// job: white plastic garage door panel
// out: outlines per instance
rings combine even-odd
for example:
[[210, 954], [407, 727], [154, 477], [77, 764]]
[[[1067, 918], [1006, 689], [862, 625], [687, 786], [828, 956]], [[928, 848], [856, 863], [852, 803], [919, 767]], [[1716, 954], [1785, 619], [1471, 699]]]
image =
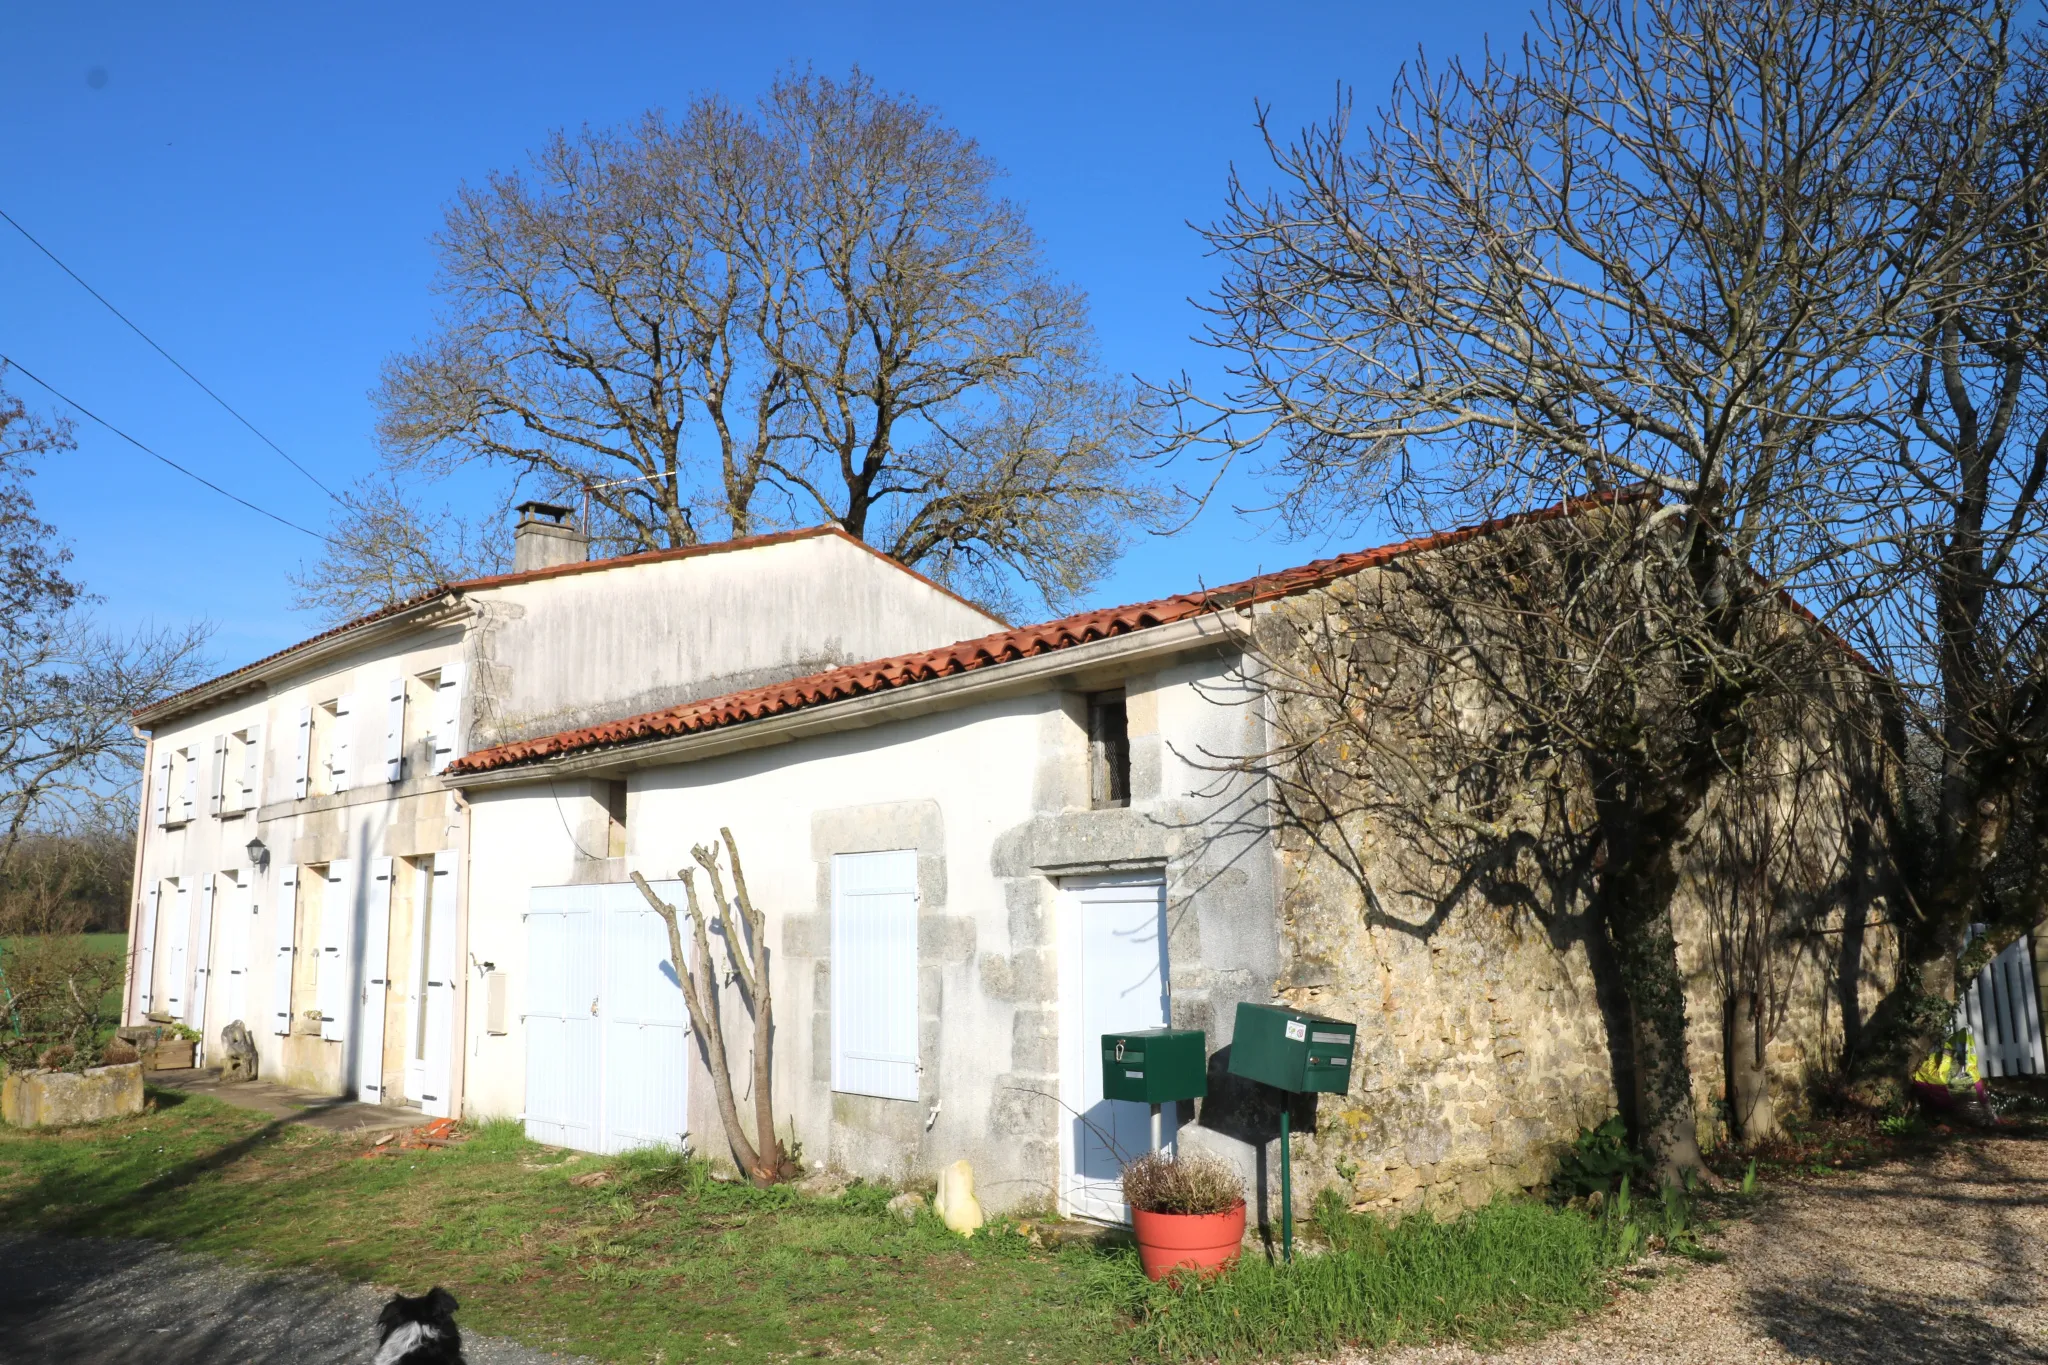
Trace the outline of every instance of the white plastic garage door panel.
[[913, 1101], [918, 1097], [916, 853], [911, 850], [836, 855], [833, 859], [832, 986], [833, 1090]]
[[460, 963], [457, 953], [456, 930], [460, 888], [460, 851], [450, 850], [436, 853], [428, 907], [427, 1052], [425, 1074], [420, 1096], [423, 1112], [438, 1117], [453, 1117], [452, 1075], [454, 1006]]
[[358, 879], [361, 872], [356, 863], [346, 859], [333, 859], [328, 865], [327, 882], [320, 908], [321, 943], [317, 990], [323, 1040], [343, 1041], [347, 1034], [355, 1000], [352, 946], [356, 921], [360, 912]]
[[[1150, 1149], [1150, 1110], [1145, 1104], [1103, 1100], [1098, 1045], [1103, 1033], [1164, 1026], [1168, 1020], [1166, 943], [1163, 887], [1157, 883], [1079, 885], [1064, 889], [1062, 939], [1068, 950], [1062, 963], [1063, 1017], [1079, 1026], [1064, 1051], [1068, 1060], [1062, 1086], [1075, 1117], [1070, 1120], [1068, 1199], [1070, 1212], [1117, 1221], [1128, 1217], [1118, 1184], [1123, 1160]], [[1172, 1141], [1174, 1109], [1168, 1105], [1163, 1119], [1165, 1140]]]
[[[667, 928], [632, 884], [534, 889], [527, 918], [529, 968], [523, 1021], [527, 1042], [526, 1130], [535, 1139], [592, 1151], [615, 1152], [646, 1145], [679, 1145], [687, 1133], [687, 1078], [693, 1050], [680, 985], [668, 960]], [[683, 900], [680, 882], [652, 883], [656, 893], [674, 905]]]
[[158, 887], [152, 885], [145, 894], [135, 960], [137, 1013], [145, 1016], [153, 1007], [154, 944], [159, 917], [160, 892]]
[[271, 997], [272, 1031], [279, 1035], [290, 1034], [292, 1025], [292, 995], [294, 946], [298, 905], [298, 888], [299, 868], [295, 865], [284, 865], [280, 872], [277, 904], [273, 918], [273, 955]]
[[526, 1017], [528, 1083], [525, 1110], [526, 1131], [534, 1140], [591, 1151], [600, 1150], [602, 1089], [600, 1081], [601, 913], [604, 888], [595, 885], [533, 891], [534, 903], [527, 916], [528, 959], [530, 966]]
[[174, 891], [171, 914], [165, 927], [167, 966], [165, 985], [165, 1008], [172, 1018], [182, 1021], [186, 1015], [186, 1005], [189, 992], [189, 961], [187, 948], [191, 923], [191, 896], [189, 887], [181, 885]]
[[217, 906], [217, 879], [215, 874], [207, 874], [201, 884], [189, 1019], [190, 1025], [201, 1034], [195, 1054], [195, 1065], [204, 1066], [207, 1035], [206, 1013], [211, 975], [211, 956], [215, 915]]
[[392, 876], [392, 859], [380, 858], [370, 864], [371, 874], [365, 891], [361, 963], [362, 984], [358, 996], [358, 1020], [356, 1029], [357, 1093], [360, 1099], [375, 1103], [384, 1102], [383, 1061], [388, 979], [388, 955]]
[[[603, 974], [600, 982], [604, 1129], [601, 1149], [610, 1153], [653, 1144], [681, 1147], [687, 1127], [688, 1015], [680, 984], [670, 963], [666, 925], [633, 884], [605, 886], [603, 910]], [[681, 894], [680, 883], [656, 883], [653, 888], [673, 905]]]

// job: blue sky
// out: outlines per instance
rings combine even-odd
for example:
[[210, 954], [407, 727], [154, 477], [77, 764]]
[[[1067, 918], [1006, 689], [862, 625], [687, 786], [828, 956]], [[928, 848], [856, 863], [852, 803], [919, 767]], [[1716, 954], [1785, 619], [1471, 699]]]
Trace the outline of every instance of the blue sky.
[[[1088, 292], [1107, 364], [1142, 377], [1214, 373], [1215, 361], [1188, 339], [1217, 270], [1185, 223], [1214, 216], [1232, 162], [1259, 180], [1264, 160], [1252, 124], [1254, 100], [1270, 103], [1283, 130], [1326, 116], [1342, 80], [1370, 106], [1421, 45], [1434, 60], [1520, 40], [1528, 5], [1461, 0], [1444, 5], [738, 5], [198, 6], [8, 5], [0, 21], [8, 78], [0, 90], [0, 205], [303, 463], [337, 488], [375, 465], [368, 394], [382, 360], [429, 328], [432, 232], [458, 183], [518, 164], [552, 127], [614, 124], [712, 87], [748, 100], [791, 61], [839, 74], [853, 64], [931, 104], [1005, 166], [1056, 271]], [[44, 511], [74, 543], [77, 567], [114, 622], [213, 620], [215, 659], [230, 666], [313, 632], [318, 623], [291, 610], [285, 574], [316, 546], [225, 501], [81, 421], [78, 451], [47, 463], [35, 487]], [[119, 426], [253, 501], [318, 528], [325, 498], [0, 223], [0, 349]], [[1179, 536], [1138, 543], [1096, 600], [1139, 600], [1324, 554], [1329, 543], [1292, 544], [1216, 505]], [[33, 405], [55, 406], [17, 374], [8, 383]]]

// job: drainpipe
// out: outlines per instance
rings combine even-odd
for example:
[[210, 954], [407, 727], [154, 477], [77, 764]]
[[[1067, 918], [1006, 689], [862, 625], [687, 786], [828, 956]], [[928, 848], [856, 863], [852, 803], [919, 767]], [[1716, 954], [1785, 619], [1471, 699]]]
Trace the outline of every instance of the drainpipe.
[[138, 805], [138, 825], [131, 871], [131, 893], [128, 920], [129, 927], [122, 1018], [124, 1024], [133, 1024], [136, 983], [136, 963], [140, 945], [140, 884], [150, 804], [154, 740], [153, 731], [147, 734], [131, 724], [130, 733], [145, 742], [145, 749]]

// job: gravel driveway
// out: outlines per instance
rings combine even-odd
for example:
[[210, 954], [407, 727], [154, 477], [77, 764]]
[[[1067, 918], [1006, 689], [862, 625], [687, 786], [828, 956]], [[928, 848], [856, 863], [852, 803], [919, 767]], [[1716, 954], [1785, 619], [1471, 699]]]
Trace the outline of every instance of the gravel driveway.
[[1731, 1226], [1718, 1243], [1730, 1259], [1655, 1281], [1648, 1293], [1623, 1293], [1614, 1308], [1580, 1328], [1489, 1357], [1450, 1347], [1369, 1356], [1374, 1365], [1618, 1365], [1657, 1361], [1707, 1365], [1826, 1361], [1836, 1365], [1988, 1365], [1994, 1362], [2048, 1362], [2048, 1145], [2020, 1139], [1988, 1139], [1956, 1144], [1932, 1160], [1888, 1165], [1863, 1174], [1827, 1177], [1786, 1190], [1752, 1219]]
[[[142, 1242], [60, 1239], [0, 1233], [0, 1361], [8, 1365], [272, 1365], [332, 1365], [373, 1360], [376, 1342], [374, 1322], [389, 1294], [311, 1274], [259, 1274]], [[464, 1331], [464, 1353], [474, 1365], [561, 1365], [569, 1359]]]

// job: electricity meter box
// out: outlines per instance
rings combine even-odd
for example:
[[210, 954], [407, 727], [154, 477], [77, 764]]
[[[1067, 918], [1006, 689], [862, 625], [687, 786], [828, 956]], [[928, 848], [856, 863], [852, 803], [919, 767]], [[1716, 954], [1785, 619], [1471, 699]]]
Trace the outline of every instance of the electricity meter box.
[[1294, 1093], [1314, 1092], [1345, 1093], [1349, 1087], [1356, 1032], [1355, 1024], [1276, 1006], [1241, 1003], [1237, 1006], [1229, 1072]]
[[1205, 1034], [1199, 1030], [1159, 1028], [1101, 1035], [1104, 1098], [1154, 1104], [1206, 1097], [1207, 1054]]

